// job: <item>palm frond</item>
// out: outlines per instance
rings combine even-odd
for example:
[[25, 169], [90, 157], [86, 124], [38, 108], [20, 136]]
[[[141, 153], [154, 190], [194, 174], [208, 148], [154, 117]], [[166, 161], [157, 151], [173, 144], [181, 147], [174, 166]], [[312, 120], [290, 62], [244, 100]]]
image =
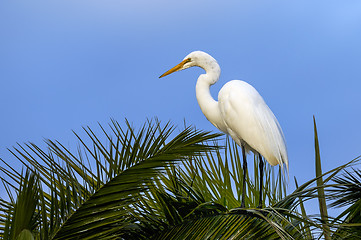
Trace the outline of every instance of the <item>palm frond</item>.
[[[57, 141], [47, 140], [45, 149], [31, 143], [20, 145], [11, 150], [14, 156], [27, 170], [23, 172], [15, 170], [9, 162], [1, 160], [0, 177], [10, 200], [0, 199], [0, 238], [11, 239], [18, 237], [41, 239], [252, 239], [309, 239], [332, 235], [332, 239], [356, 239], [360, 225], [360, 194], [361, 171], [353, 169], [352, 173], [349, 169], [359, 163], [360, 157], [322, 174], [317, 132], [315, 122], [316, 177], [298, 186], [296, 179], [296, 190], [289, 194], [286, 193], [286, 181], [281, 168], [274, 168], [266, 164], [263, 183], [260, 182], [258, 171], [259, 161], [258, 156], [253, 157], [253, 170], [243, 173], [238, 147], [229, 137], [225, 141], [225, 147], [219, 147], [219, 142], [214, 140], [221, 135], [201, 131], [188, 127], [179, 133], [174, 133], [175, 127], [168, 123], [162, 125], [158, 120], [148, 121], [137, 131], [127, 120], [124, 128], [113, 119], [107, 128], [99, 124], [99, 132], [84, 126], [84, 134], [74, 133], [79, 144], [75, 152]], [[310, 215], [306, 212], [305, 203], [313, 199], [321, 199], [321, 208], [325, 208], [326, 199], [331, 203], [328, 207], [347, 207], [337, 218], [332, 218], [324, 211], [317, 215]], [[244, 174], [246, 178], [246, 207], [241, 209], [242, 181]], [[263, 184], [263, 204], [265, 208], [255, 208], [258, 204], [260, 184]], [[24, 209], [24, 200], [29, 202], [28, 208]]]
[[214, 214], [200, 217], [186, 219], [183, 223], [162, 232], [155, 237], [155, 239], [305, 239], [301, 231], [294, 226], [298, 226], [298, 221], [289, 222], [288, 217], [277, 210], [272, 208], [256, 209], [240, 209], [236, 208], [229, 211], [219, 211], [218, 214]]
[[12, 204], [2, 200], [3, 204], [2, 203], [3, 208], [2, 209], [5, 214], [2, 217], [2, 219], [6, 218], [5, 224], [3, 229], [3, 235], [4, 239], [28, 239], [34, 236], [30, 233], [37, 227], [38, 217], [35, 210], [36, 210], [38, 204], [39, 184], [38, 179], [36, 174], [32, 173], [28, 170], [26, 170], [25, 175], [20, 180], [20, 185], [17, 194], [16, 202]]
[[[39, 218], [37, 229], [32, 233], [41, 238], [63, 239], [76, 238], [86, 239], [95, 238], [105, 238], [130, 234], [134, 231], [141, 232], [140, 227], [135, 227], [134, 220], [127, 209], [133, 204], [137, 204], [138, 199], [150, 188], [152, 180], [167, 168], [177, 162], [201, 155], [206, 151], [216, 148], [204, 143], [220, 135], [207, 132], [199, 131], [189, 127], [178, 134], [173, 134], [174, 128], [169, 122], [163, 126], [157, 121], [149, 121], [137, 132], [128, 121], [123, 129], [118, 122], [112, 120], [109, 131], [100, 125], [103, 134], [103, 138], [89, 128], [84, 128], [88, 140], [75, 133], [80, 143], [77, 151], [73, 152], [57, 141], [47, 140], [47, 149], [43, 150], [34, 144], [19, 145], [10, 152], [26, 167], [36, 173], [43, 190], [39, 194], [39, 203], [35, 212]], [[21, 180], [22, 176], [13, 169], [4, 167], [0, 170], [12, 179], [14, 184], [3, 179], [10, 192], [17, 191], [17, 185]], [[7, 215], [2, 217], [0, 222], [2, 229], [6, 228], [5, 224]]]
[[[184, 187], [186, 192], [190, 192], [190, 189], [206, 202], [216, 202], [230, 209], [235, 208], [240, 206], [242, 190], [243, 169], [241, 165], [240, 154], [238, 150], [238, 146], [232, 141], [227, 139], [225, 149], [219, 149], [214, 152], [210, 152], [201, 157], [197, 157], [194, 161], [190, 161], [184, 162], [184, 168], [179, 169], [179, 177], [184, 182], [183, 186], [187, 185], [189, 187]], [[263, 184], [264, 192], [263, 200], [265, 204], [271, 205], [283, 198], [286, 194], [286, 184], [279, 168], [278, 171], [270, 166], [266, 165], [264, 171], [264, 180]], [[246, 189], [247, 193], [246, 206], [255, 208], [258, 204], [260, 184], [258, 172], [259, 160], [255, 155], [253, 163], [254, 174], [252, 177], [246, 172]], [[171, 184], [177, 181], [166, 181], [173, 178], [167, 175], [164, 180], [165, 185], [170, 189], [174, 189], [175, 186]]]
[[318, 191], [319, 208], [320, 212], [321, 220], [323, 224], [324, 232], [323, 234], [326, 240], [330, 240], [330, 232], [328, 224], [328, 214], [325, 196], [323, 185], [324, 184], [322, 176], [322, 172], [320, 154], [319, 143], [317, 131], [316, 121], [314, 116], [313, 115], [314, 130], [314, 134], [315, 154], [315, 163], [316, 175], [317, 179], [316, 182], [318, 187], [317, 191]]
[[[306, 230], [305, 226], [320, 227], [307, 218], [303, 219], [301, 215], [295, 212], [296, 197], [292, 199], [292, 204], [284, 205], [282, 201], [286, 195], [283, 178], [279, 176], [280, 170], [275, 174], [273, 168], [266, 168], [264, 186], [268, 203], [279, 207], [275, 208], [261, 209], [246, 208], [240, 210], [241, 180], [243, 176], [243, 169], [240, 164], [238, 149], [234, 142], [226, 141], [226, 148], [207, 153], [203, 156], [197, 157], [192, 161], [185, 161], [182, 166], [169, 168], [156, 182], [155, 188], [148, 192], [136, 206], [137, 210], [133, 214], [143, 226], [153, 226], [152, 230], [149, 235], [165, 239], [169, 236], [191, 239], [216, 239], [222, 236], [238, 239], [249, 238], [270, 239], [282, 237], [287, 240], [291, 236], [305, 236]], [[254, 197], [249, 197], [248, 206], [254, 206], [258, 205], [257, 199], [260, 183], [253, 180], [247, 175], [248, 193]], [[258, 167], [258, 158], [254, 158], [254, 167]], [[154, 218], [147, 218], [150, 214]], [[221, 227], [225, 229], [212, 229]], [[263, 231], [255, 231], [254, 228]], [[222, 226], [223, 222], [228, 223]], [[284, 232], [281, 228], [285, 228]]]
[[333, 188], [328, 190], [329, 194], [329, 198], [333, 201], [330, 205], [330, 207], [347, 207], [344, 211], [335, 218], [334, 222], [338, 227], [337, 231], [332, 235], [333, 239], [361, 239], [361, 174], [361, 170], [353, 169], [352, 172], [345, 170], [341, 176], [336, 176], [333, 180], [337, 185]]

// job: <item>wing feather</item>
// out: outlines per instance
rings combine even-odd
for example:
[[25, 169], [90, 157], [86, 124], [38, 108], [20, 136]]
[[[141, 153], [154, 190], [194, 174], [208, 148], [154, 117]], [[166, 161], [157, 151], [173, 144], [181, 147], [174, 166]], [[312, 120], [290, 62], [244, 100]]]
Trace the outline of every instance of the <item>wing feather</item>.
[[234, 80], [227, 83], [221, 90], [218, 97], [220, 110], [225, 124], [230, 135], [239, 144], [243, 144], [250, 149], [248, 150], [259, 152], [272, 166], [279, 164], [282, 166], [284, 162], [288, 170], [288, 158], [284, 135], [280, 126], [276, 118], [261, 96], [252, 86], [245, 82], [237, 80]]

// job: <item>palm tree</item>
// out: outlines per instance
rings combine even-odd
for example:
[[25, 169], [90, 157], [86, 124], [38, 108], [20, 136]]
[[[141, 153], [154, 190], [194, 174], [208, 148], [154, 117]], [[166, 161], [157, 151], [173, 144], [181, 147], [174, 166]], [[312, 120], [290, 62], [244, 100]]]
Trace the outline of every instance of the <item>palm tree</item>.
[[[0, 169], [5, 189], [10, 199], [0, 199], [0, 238], [5, 239], [253, 239], [312, 239], [318, 234], [333, 231], [335, 235], [342, 235], [332, 228], [328, 228], [332, 223], [307, 215], [303, 202], [320, 196], [319, 190], [333, 188], [341, 170], [355, 164], [358, 159], [318, 176], [300, 186], [290, 194], [286, 193], [286, 182], [280, 169], [266, 167], [263, 196], [265, 208], [261, 209], [256, 208], [259, 197], [258, 158], [254, 158], [253, 172], [242, 173], [237, 145], [225, 138], [225, 147], [219, 146], [221, 135], [197, 130], [191, 127], [186, 127], [176, 135], [175, 128], [169, 123], [162, 125], [158, 120], [148, 121], [137, 132], [127, 120], [124, 128], [113, 119], [108, 128], [101, 126], [102, 137], [89, 128], [84, 128], [87, 139], [75, 133], [79, 143], [77, 150], [73, 152], [57, 141], [46, 140], [47, 148], [43, 150], [34, 144], [19, 145], [11, 151], [17, 160], [23, 164], [25, 171], [19, 172], [3, 159]], [[240, 208], [243, 174], [246, 174], [246, 208]], [[316, 181], [323, 177], [322, 185]], [[332, 196], [332, 192], [326, 192], [328, 197]]]

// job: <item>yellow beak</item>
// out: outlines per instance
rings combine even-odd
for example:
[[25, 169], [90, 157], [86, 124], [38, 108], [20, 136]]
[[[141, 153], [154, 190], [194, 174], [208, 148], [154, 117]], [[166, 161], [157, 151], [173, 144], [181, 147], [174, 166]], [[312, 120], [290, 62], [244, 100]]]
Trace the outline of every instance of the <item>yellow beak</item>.
[[170, 74], [177, 71], [181, 70], [185, 64], [191, 61], [189, 57], [188, 59], [183, 60], [183, 61], [163, 74], [158, 78], [161, 78]]

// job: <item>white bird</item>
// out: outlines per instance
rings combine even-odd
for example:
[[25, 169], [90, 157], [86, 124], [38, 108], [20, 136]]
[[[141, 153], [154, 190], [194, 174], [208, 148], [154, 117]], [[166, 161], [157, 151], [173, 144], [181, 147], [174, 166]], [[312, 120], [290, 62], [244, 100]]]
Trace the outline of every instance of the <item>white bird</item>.
[[160, 76], [160, 78], [175, 72], [195, 66], [203, 68], [206, 73], [199, 76], [196, 85], [196, 98], [203, 113], [210, 122], [221, 131], [231, 136], [234, 141], [241, 147], [243, 156], [243, 187], [241, 207], [245, 207], [245, 174], [247, 170], [246, 153], [251, 151], [255, 154], [259, 154], [260, 164], [260, 192], [259, 207], [262, 207], [263, 164], [261, 155], [273, 166], [280, 164], [282, 168], [284, 163], [288, 170], [288, 158], [284, 135], [278, 121], [257, 90], [249, 84], [240, 80], [233, 80], [228, 82], [223, 86], [218, 95], [218, 101], [214, 100], [210, 92], [210, 86], [216, 83], [219, 79], [221, 71], [220, 67], [215, 59], [207, 53], [200, 51], [194, 51], [185, 57], [182, 62], [177, 65]]

